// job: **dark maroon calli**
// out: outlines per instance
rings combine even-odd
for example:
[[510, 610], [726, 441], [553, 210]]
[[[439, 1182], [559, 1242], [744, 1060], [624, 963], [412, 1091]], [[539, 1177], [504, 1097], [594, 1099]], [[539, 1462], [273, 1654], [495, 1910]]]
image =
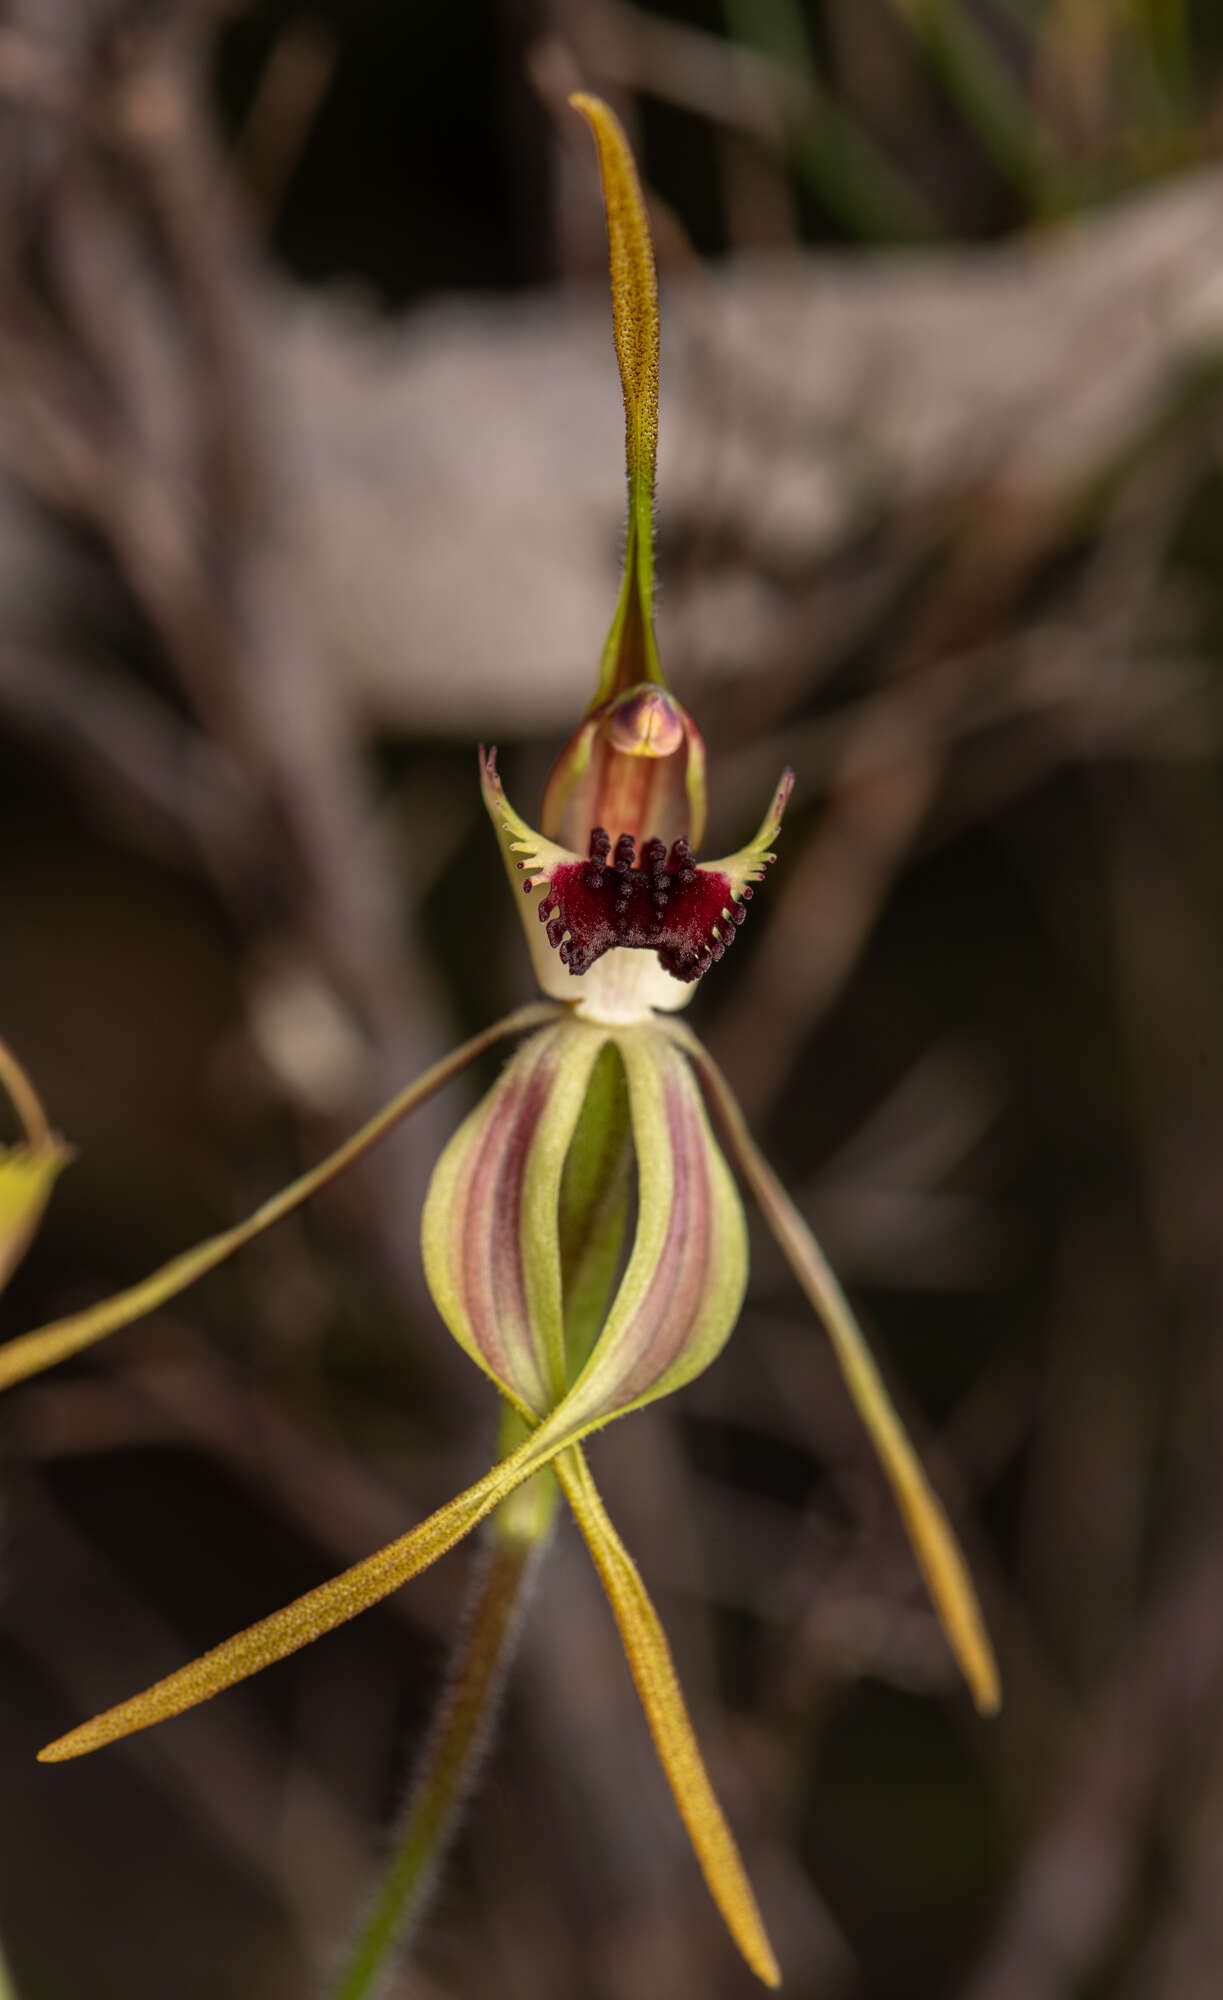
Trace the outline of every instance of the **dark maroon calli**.
[[615, 947], [656, 950], [663, 969], [682, 982], [696, 981], [723, 955], [747, 915], [745, 904], [754, 892], [745, 884], [736, 899], [729, 876], [718, 870], [696, 866], [687, 840], [675, 840], [669, 853], [663, 841], [654, 837], [645, 843], [638, 863], [632, 836], [622, 833], [613, 850], [606, 830], [598, 826], [591, 833], [588, 860], [558, 866], [537, 909], [549, 940], [572, 975], [583, 975], [605, 951]]

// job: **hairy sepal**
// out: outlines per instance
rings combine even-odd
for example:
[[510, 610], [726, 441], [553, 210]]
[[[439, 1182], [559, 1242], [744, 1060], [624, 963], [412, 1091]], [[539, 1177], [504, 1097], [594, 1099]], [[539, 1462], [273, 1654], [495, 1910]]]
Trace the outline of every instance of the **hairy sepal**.
[[727, 1081], [702, 1046], [681, 1023], [659, 1029], [691, 1057], [709, 1093], [732, 1155], [800, 1286], [825, 1327], [850, 1394], [888, 1480], [940, 1622], [979, 1712], [990, 1716], [1001, 1704], [1001, 1676], [967, 1564], [953, 1529], [909, 1439], [849, 1303], [817, 1242], [755, 1143]]
[[656, 269], [644, 201], [627, 137], [609, 106], [593, 95], [576, 92], [569, 103], [585, 117], [595, 139], [606, 213], [613, 312], [613, 332], [623, 391], [628, 489], [628, 521], [623, 579], [592, 708], [639, 680], [662, 682], [653, 627], [653, 503], [658, 431], [659, 320]]
[[686, 1708], [663, 1628], [635, 1565], [607, 1515], [580, 1448], [574, 1447], [558, 1459], [558, 1475], [606, 1592], [660, 1762], [712, 1896], [738, 1948], [756, 1976], [771, 1989], [780, 1985], [780, 1972], [737, 1847], [710, 1782]]
[[556, 1016], [557, 1010], [542, 1001], [516, 1011], [453, 1050], [404, 1089], [329, 1156], [274, 1195], [242, 1222], [201, 1242], [173, 1258], [135, 1284], [84, 1309], [47, 1324], [0, 1345], [0, 1390], [54, 1365], [155, 1310], [199, 1280], [322, 1190], [396, 1127], [405, 1117], [501, 1039], [527, 1031]]
[[[436, 1176], [427, 1201], [427, 1274], [447, 1324], [522, 1416], [530, 1435], [489, 1473], [405, 1536], [127, 1702], [83, 1725], [41, 1753], [48, 1762], [72, 1758], [189, 1708], [308, 1643], [388, 1594], [445, 1553], [521, 1485], [606, 1422], [679, 1387], [715, 1358], [737, 1319], [746, 1280], [746, 1227], [734, 1183], [715, 1143], [690, 1064], [659, 1027], [641, 1025], [610, 1036], [570, 1018], [539, 1031], [469, 1121], [447, 1171]], [[638, 1219], [631, 1253], [605, 1322], [574, 1380], [543, 1418], [523, 1390], [543, 1400], [550, 1391], [550, 1371], [565, 1358], [558, 1215], [565, 1162], [599, 1053], [614, 1038], [624, 1070], [638, 1181]], [[490, 1240], [499, 1206], [489, 1189], [464, 1195], [464, 1185], [479, 1173], [481, 1141], [492, 1146], [490, 1174], [495, 1182], [515, 1152], [504, 1136], [539, 1086], [532, 1113], [515, 1137], [526, 1145], [521, 1194], [500, 1211], [513, 1235], [508, 1246]], [[513, 1366], [486, 1352], [487, 1328], [512, 1311], [524, 1315]], [[465, 1199], [485, 1234], [466, 1262], [450, 1220]], [[590, 1199], [599, 1199], [607, 1177], [597, 1173], [587, 1182]]]

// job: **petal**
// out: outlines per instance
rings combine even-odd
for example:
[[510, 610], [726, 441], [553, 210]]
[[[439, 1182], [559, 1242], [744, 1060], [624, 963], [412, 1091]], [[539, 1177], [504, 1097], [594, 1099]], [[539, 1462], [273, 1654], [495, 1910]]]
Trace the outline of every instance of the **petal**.
[[751, 885], [762, 880], [768, 866], [777, 858], [771, 850], [779, 832], [786, 807], [793, 789], [795, 773], [787, 767], [780, 777], [768, 810], [753, 840], [732, 856], [702, 865], [708, 872], [720, 874], [727, 880], [731, 896], [740, 901], [750, 899]]
[[675, 979], [688, 982], [697, 980], [726, 953], [746, 917], [746, 906], [753, 896], [753, 887], [776, 857], [772, 850], [795, 779], [788, 768], [780, 779], [766, 816], [752, 841], [734, 855], [686, 870], [668, 908], [667, 940], [659, 952], [660, 962]]
[[931, 1487], [893, 1405], [848, 1302], [816, 1242], [752, 1138], [724, 1076], [698, 1042], [680, 1023], [661, 1030], [690, 1055], [700, 1071], [740, 1170], [806, 1296], [825, 1325], [848, 1388], [886, 1474], [943, 1628], [980, 1712], [990, 1714], [998, 1709], [1001, 1697], [997, 1664], [965, 1560], [943, 1509]]
[[448, 1551], [513, 1492], [619, 1411], [590, 1410], [590, 1397], [574, 1390], [525, 1440], [486, 1475], [407, 1534], [134, 1697], [79, 1726], [39, 1752], [41, 1761], [58, 1762], [79, 1756], [192, 1708], [315, 1640], [394, 1591]]
[[606, 1032], [568, 1019], [540, 1031], [514, 1057], [491, 1090], [448, 1143], [431, 1178], [422, 1219], [422, 1247], [426, 1281], [443, 1320], [465, 1350], [519, 1406], [539, 1417], [562, 1401], [567, 1384], [559, 1229], [560, 1188], [568, 1152]]
[[[183, 1711], [286, 1656], [383, 1597], [449, 1550], [497, 1505], [566, 1449], [614, 1418], [691, 1378], [721, 1347], [736, 1317], [746, 1275], [746, 1232], [733, 1181], [712, 1139], [696, 1085], [685, 1061], [657, 1030], [642, 1027], [617, 1037], [625, 1067], [639, 1168], [639, 1222], [632, 1255], [602, 1336], [574, 1386], [542, 1422], [506, 1387], [534, 1428], [524, 1442], [478, 1482], [407, 1535], [137, 1696], [70, 1733], [40, 1753], [47, 1762], [73, 1757]], [[536, 1039], [565, 1038], [572, 1049], [584, 1042], [593, 1062], [607, 1037], [569, 1019]], [[567, 1143], [559, 1113], [555, 1138], [561, 1156], [552, 1223]], [[540, 1314], [543, 1290], [529, 1299], [526, 1311]], [[469, 1351], [488, 1366], [471, 1329]], [[532, 1044], [524, 1052], [542, 1063], [549, 1055]]]
[[668, 1011], [686, 1005], [693, 991], [663, 971], [656, 958], [620, 950], [606, 951], [581, 989], [575, 989], [572, 974], [584, 969], [581, 963], [571, 967], [557, 947], [566, 942], [563, 927], [556, 929], [557, 906], [552, 902], [554, 881], [572, 881], [571, 869], [586, 869], [579, 856], [534, 831], [509, 803], [496, 766], [496, 751], [479, 752], [482, 792], [512, 886], [522, 894], [519, 905], [535, 976], [542, 990], [555, 999], [579, 1003], [578, 1011], [591, 1021], [618, 1022], [640, 1019], [654, 1009]]
[[580, 1448], [575, 1447], [557, 1459], [556, 1470], [609, 1598], [657, 1753], [711, 1893], [735, 1941], [753, 1972], [770, 1988], [780, 1985], [780, 1973], [735, 1843], [712, 1788], [683, 1699], [665, 1634], [638, 1572], [606, 1513]]
[[691, 1067], [658, 1029], [644, 1024], [615, 1032], [627, 1079], [638, 1179], [638, 1226], [626, 1271], [598, 1340], [565, 1405], [571, 1422], [603, 1421], [678, 1388], [708, 1366], [724, 1344], [737, 1320], [748, 1275], [746, 1225], [734, 1181], [715, 1141]]
[[583, 1108], [565, 1160], [560, 1189], [558, 1219], [567, 1380], [577, 1379], [605, 1322], [624, 1255], [634, 1184], [628, 1091], [622, 1058], [615, 1044], [605, 1043], [592, 1070]]
[[496, 764], [496, 747], [486, 751], [480, 746], [479, 763], [482, 795], [495, 832], [512, 888], [518, 892], [518, 905], [536, 980], [542, 990], [556, 1000], [572, 1001], [574, 993], [571, 981], [539, 919], [540, 909], [549, 892], [552, 875], [559, 867], [579, 862], [579, 856], [536, 833], [509, 803]]
[[[430, 1183], [421, 1231], [425, 1271], [431, 1294], [453, 1336], [519, 1408], [537, 1418], [551, 1408], [575, 1425], [597, 1424], [681, 1386], [713, 1361], [736, 1322], [746, 1284], [747, 1242], [742, 1207], [688, 1061], [649, 1023], [613, 1031], [571, 1019], [544, 1030], [525, 1046], [447, 1146]], [[567, 1394], [559, 1204], [566, 1162], [597, 1058], [610, 1037], [623, 1064], [637, 1174], [637, 1226], [627, 1266], [601, 1330]]]
[[498, 1040], [556, 1018], [554, 1008], [542, 1003], [523, 1008], [494, 1024], [431, 1067], [325, 1160], [272, 1197], [243, 1222], [196, 1245], [133, 1286], [86, 1309], [56, 1321], [0, 1346], [0, 1389], [49, 1367], [153, 1310], [217, 1266], [326, 1186], [423, 1102]]

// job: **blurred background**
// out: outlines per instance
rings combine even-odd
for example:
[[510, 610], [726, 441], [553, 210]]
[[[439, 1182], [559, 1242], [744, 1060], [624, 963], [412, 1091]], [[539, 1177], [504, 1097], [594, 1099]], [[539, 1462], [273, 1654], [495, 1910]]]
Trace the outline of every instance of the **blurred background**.
[[[971, 1714], [824, 1341], [762, 1233], [741, 1328], [707, 1377], [597, 1442], [594, 1469], [656, 1601], [795, 2000], [1206, 2000], [1223, 1957], [1223, 1283], [1223, 171], [1223, 14], [1207, 0], [468, 0], [8, 0], [0, 37], [0, 1024], [79, 1154], [2, 1309], [6, 1335], [101, 1295], [253, 1206], [452, 1043], [530, 993], [524, 951], [476, 790], [474, 741], [497, 738], [512, 795], [527, 815], [589, 689], [615, 594], [622, 516], [621, 427], [592, 146], [563, 99], [579, 81], [622, 111], [650, 191], [664, 288], [660, 639], [673, 683], [708, 737], [715, 853], [742, 841], [785, 760], [799, 779], [781, 853], [742, 940], [691, 1010], [854, 1297], [968, 1550], [1002, 1654], [1007, 1705], [992, 1725]], [[349, 1933], [422, 1738], [475, 1553], [467, 1546], [382, 1607], [206, 1709], [78, 1766], [39, 1768], [36, 1747], [397, 1534], [486, 1468], [496, 1433], [488, 1386], [447, 1338], [422, 1288], [416, 1232], [430, 1164], [496, 1064], [448, 1090], [345, 1182], [167, 1311], [4, 1399], [0, 1424], [0, 1934], [21, 2000], [285, 2000], [314, 1992]], [[412, 1959], [390, 1988], [405, 2000], [734, 2000], [756, 1989], [720, 1928], [655, 1766], [608, 1611], [576, 1536], [563, 1526], [540, 1580], [493, 1756]]]

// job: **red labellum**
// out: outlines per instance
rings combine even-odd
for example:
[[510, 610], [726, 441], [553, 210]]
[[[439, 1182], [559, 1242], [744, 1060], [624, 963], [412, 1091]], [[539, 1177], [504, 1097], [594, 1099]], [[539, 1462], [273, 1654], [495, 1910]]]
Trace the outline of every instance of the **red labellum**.
[[[696, 866], [687, 840], [676, 840], [669, 851], [659, 838], [646, 841], [638, 864], [631, 835], [621, 835], [613, 849], [605, 829], [593, 829], [587, 861], [557, 865], [537, 910], [549, 940], [572, 975], [583, 974], [608, 948], [621, 947], [655, 950], [664, 969], [681, 982], [695, 981], [723, 954], [747, 914], [725, 872]], [[750, 899], [752, 888], [745, 886], [739, 896]]]
[[[631, 829], [623, 829], [614, 844], [605, 826], [596, 824], [586, 837], [586, 857], [532, 830], [508, 803], [491, 750], [480, 755], [483, 792], [511, 876], [534, 901], [543, 934], [523, 909], [536, 972], [545, 991], [563, 999], [568, 975], [583, 975], [611, 953], [606, 975], [602, 967], [581, 1005], [585, 1018], [625, 1022], [653, 1009], [670, 1010], [685, 1003], [687, 989], [725, 954], [745, 916], [753, 888], [774, 858], [772, 848], [792, 785], [792, 773], [784, 772], [756, 836], [736, 853], [708, 863], [697, 862], [686, 834], [675, 835], [668, 845], [654, 832], [639, 850]], [[652, 975], [624, 977], [625, 950], [648, 951], [656, 960]]]

